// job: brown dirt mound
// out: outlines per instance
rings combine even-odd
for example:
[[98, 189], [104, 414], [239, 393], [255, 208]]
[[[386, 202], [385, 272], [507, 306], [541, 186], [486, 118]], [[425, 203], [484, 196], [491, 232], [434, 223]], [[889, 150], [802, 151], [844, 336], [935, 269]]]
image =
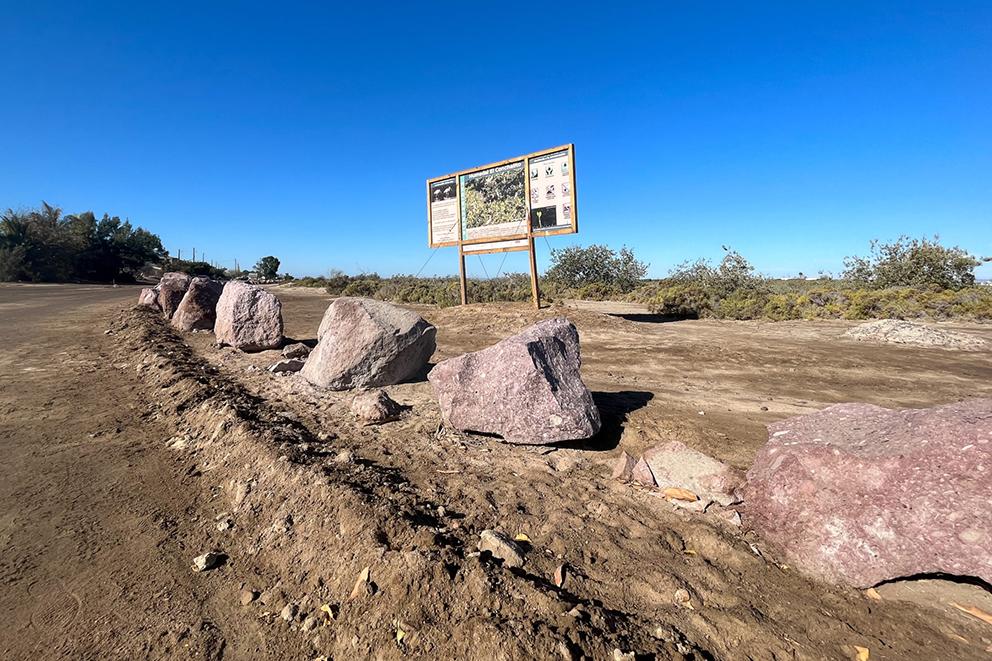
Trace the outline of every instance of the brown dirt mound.
[[[348, 463], [337, 460], [343, 444], [321, 440], [287, 413], [280, 413], [202, 363], [153, 312], [133, 308], [111, 327], [120, 339], [119, 354], [144, 374], [163, 413], [180, 416], [187, 426], [179, 447], [195, 455], [202, 472], [209, 473], [222, 492], [232, 520], [241, 533], [239, 546], [220, 549], [235, 562], [240, 554], [265, 557], [277, 575], [278, 604], [305, 601], [304, 609], [324, 620], [320, 608], [326, 603], [337, 617], [314, 631], [316, 652], [335, 658], [399, 658], [408, 655], [454, 658], [554, 658], [566, 653], [608, 659], [615, 649], [649, 651], [670, 658], [708, 658], [675, 627], [654, 635], [657, 624], [556, 588], [542, 575], [523, 570], [503, 570], [496, 561], [476, 554], [477, 531], [457, 525], [465, 516], [455, 510], [439, 514], [439, 504], [423, 498], [400, 472], [354, 454]], [[360, 572], [368, 565], [375, 593], [349, 599]], [[582, 613], [575, 616], [566, 614], [578, 605]]]
[[[350, 394], [321, 392], [294, 376], [278, 377], [252, 366], [266, 358], [210, 348], [208, 339], [192, 335], [195, 352], [153, 313], [139, 309], [126, 311], [116, 326], [120, 358], [142, 373], [159, 408], [187, 425], [183, 443], [213, 484], [236, 529], [225, 549], [234, 572], [244, 554], [272, 568], [266, 576], [242, 576], [243, 581], [269, 590], [266, 606], [254, 606], [274, 620], [283, 601], [303, 602], [303, 611], [316, 614], [324, 603], [338, 616], [312, 632], [315, 653], [337, 658], [612, 658], [615, 649], [649, 658], [742, 659], [850, 659], [852, 644], [869, 648], [873, 658], [927, 658], [936, 645], [947, 658], [982, 658], [978, 647], [960, 637], [981, 640], [979, 626], [957, 625], [909, 604], [871, 601], [859, 592], [819, 584], [775, 562], [755, 537], [714, 516], [678, 512], [652, 492], [608, 480], [610, 455], [631, 406], [623, 393], [604, 393], [600, 400], [605, 429], [602, 437], [573, 448], [523, 448], [440, 430], [436, 407], [424, 382], [390, 388], [391, 397], [414, 408], [398, 422], [374, 428], [361, 427], [349, 413]], [[455, 332], [500, 336], [562, 311], [517, 309], [497, 315], [466, 308], [431, 313], [442, 337]], [[475, 551], [480, 531], [491, 528], [527, 533], [526, 564], [517, 571]], [[568, 309], [568, 317], [610, 333], [633, 325], [622, 319]], [[348, 599], [363, 568], [369, 566], [375, 593]], [[555, 587], [553, 578], [559, 565], [567, 566], [564, 588]], [[439, 356], [453, 352], [442, 339]]]

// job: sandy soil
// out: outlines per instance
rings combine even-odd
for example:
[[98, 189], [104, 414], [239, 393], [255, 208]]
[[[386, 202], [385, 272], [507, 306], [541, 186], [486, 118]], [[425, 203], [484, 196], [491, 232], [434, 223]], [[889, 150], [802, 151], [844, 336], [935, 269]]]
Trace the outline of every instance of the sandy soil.
[[[865, 401], [887, 406], [925, 406], [992, 392], [990, 353], [864, 345], [841, 337], [848, 323], [745, 323], [701, 321], [656, 324], [641, 310], [556, 308], [537, 311], [515, 305], [417, 310], [440, 328], [437, 360], [484, 347], [540, 318], [564, 313], [580, 328], [586, 381], [603, 413], [605, 430], [591, 441], [560, 448], [520, 447], [443, 430], [428, 384], [420, 380], [386, 389], [409, 409], [399, 421], [376, 427], [359, 427], [349, 415], [350, 394], [318, 391], [295, 376], [277, 376], [257, 369], [275, 362], [278, 351], [249, 355], [213, 347], [210, 334], [178, 336], [151, 315], [129, 312], [120, 318], [120, 291], [87, 306], [69, 304], [38, 311], [37, 293], [1, 289], [0, 436], [4, 454], [0, 492], [0, 650], [6, 658], [28, 658], [43, 650], [87, 657], [376, 658], [611, 658], [614, 648], [651, 658], [855, 659], [855, 645], [870, 649], [872, 659], [988, 658], [992, 627], [945, 604], [950, 600], [991, 610], [987, 591], [973, 585], [928, 581], [881, 586], [882, 600], [812, 581], [781, 565], [754, 535], [711, 515], [686, 515], [649, 492], [609, 480], [609, 467], [621, 448], [633, 453], [674, 438], [745, 469], [764, 440], [766, 423], [840, 401]], [[288, 336], [311, 341], [328, 300], [318, 292], [280, 289]], [[474, 553], [479, 531], [490, 527], [528, 536], [524, 569], [508, 570]], [[211, 547], [225, 551], [230, 560], [218, 570], [197, 575], [188, 568], [191, 557]], [[336, 616], [304, 634], [301, 620], [325, 603]], [[369, 565], [375, 588], [349, 599], [360, 569]], [[244, 607], [237, 600], [242, 585], [264, 591], [264, 599]], [[299, 604], [300, 614], [291, 625], [277, 616], [285, 603]], [[954, 324], [952, 328], [992, 339], [990, 327]], [[550, 582], [556, 567], [566, 565], [567, 581], [561, 590]], [[217, 532], [214, 518], [230, 514], [234, 530]], [[675, 590], [687, 589], [692, 609], [676, 604]]]

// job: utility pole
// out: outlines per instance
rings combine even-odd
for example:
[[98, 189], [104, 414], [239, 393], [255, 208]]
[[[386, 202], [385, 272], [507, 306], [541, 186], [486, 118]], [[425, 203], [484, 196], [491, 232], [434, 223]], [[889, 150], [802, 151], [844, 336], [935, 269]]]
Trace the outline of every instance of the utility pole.
[[192, 261], [195, 262], [196, 260], [196, 256], [195, 247], [193, 247], [192, 250]]
[[177, 256], [178, 261], [182, 261], [181, 252], [181, 247], [178, 251], [178, 258]]

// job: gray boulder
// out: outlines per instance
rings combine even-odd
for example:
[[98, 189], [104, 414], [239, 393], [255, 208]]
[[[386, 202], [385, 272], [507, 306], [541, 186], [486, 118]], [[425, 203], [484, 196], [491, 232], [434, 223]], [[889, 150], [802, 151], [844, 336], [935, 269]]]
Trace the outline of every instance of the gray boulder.
[[868, 404], [838, 404], [821, 411], [780, 421], [769, 426], [770, 440], [759, 451], [742, 492], [746, 506], [745, 520], [794, 566], [820, 578], [863, 588], [894, 578], [935, 573], [976, 577], [992, 583], [992, 518], [988, 515], [992, 496], [992, 399], [974, 399], [927, 409], [891, 410]]
[[305, 379], [316, 385], [336, 390], [376, 387], [395, 384], [413, 377], [426, 366], [436, 347], [435, 341], [436, 329], [416, 313], [391, 304], [366, 298], [341, 297], [334, 300], [326, 311], [319, 328], [317, 346], [310, 354], [301, 373]]
[[486, 349], [447, 360], [434, 367], [428, 376], [439, 402], [443, 418], [451, 426], [459, 430], [501, 435], [507, 441], [524, 444], [542, 444], [587, 438], [599, 432], [601, 420], [591, 395], [580, 376], [580, 357], [578, 331], [567, 319], [557, 318], [540, 322]]
[[223, 289], [223, 284], [203, 276], [192, 279], [186, 292], [172, 317], [171, 324], [176, 328], [184, 331], [213, 329], [216, 319], [216, 306]]
[[188, 274], [180, 272], [170, 272], [163, 275], [158, 285], [158, 304], [166, 319], [171, 319], [184, 296], [192, 280]]
[[217, 303], [214, 330], [217, 343], [227, 345], [246, 351], [256, 351], [279, 348], [283, 340], [283, 324], [280, 301], [272, 294], [256, 286], [238, 281], [227, 282]]

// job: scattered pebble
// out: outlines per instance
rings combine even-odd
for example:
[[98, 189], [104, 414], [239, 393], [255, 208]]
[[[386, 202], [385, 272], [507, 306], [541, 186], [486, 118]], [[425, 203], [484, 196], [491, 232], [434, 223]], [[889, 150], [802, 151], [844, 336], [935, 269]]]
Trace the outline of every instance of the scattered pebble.
[[249, 589], [243, 589], [240, 594], [240, 601], [241, 605], [246, 606], [250, 604], [256, 600], [259, 596], [259, 592]]
[[280, 614], [281, 618], [287, 622], [291, 622], [296, 616], [298, 612], [298, 606], [293, 603], [288, 603], [282, 610]]
[[209, 552], [193, 558], [193, 567], [194, 571], [201, 572], [210, 570], [219, 566], [226, 558], [224, 554], [216, 552]]

